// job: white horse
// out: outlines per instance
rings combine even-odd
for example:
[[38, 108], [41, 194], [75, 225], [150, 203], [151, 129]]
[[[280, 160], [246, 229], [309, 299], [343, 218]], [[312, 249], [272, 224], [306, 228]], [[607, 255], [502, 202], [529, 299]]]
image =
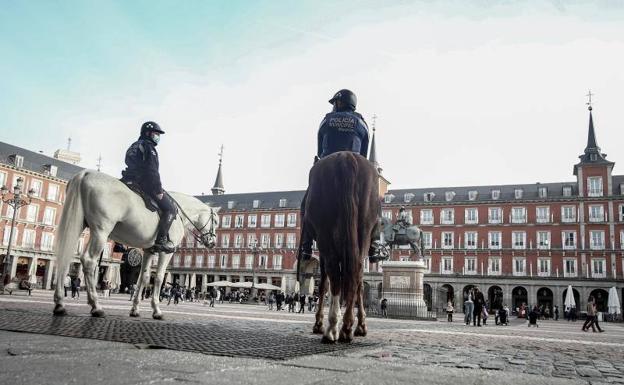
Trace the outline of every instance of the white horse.
[[[54, 315], [65, 315], [66, 311], [63, 305], [64, 294], [62, 282], [67, 274], [81, 234], [87, 226], [90, 230], [90, 239], [80, 258], [82, 263], [88, 301], [92, 308], [90, 313], [97, 318], [105, 315], [98, 301], [95, 272], [98, 259], [108, 240], [111, 239], [128, 246], [143, 249], [142, 269], [139, 278], [137, 293], [149, 283], [150, 270], [155, 253], [149, 251], [155, 241], [159, 219], [158, 214], [147, 209], [142, 198], [117, 179], [105, 174], [91, 170], [84, 170], [72, 178], [67, 185], [65, 204], [58, 229], [59, 239], [55, 252], [58, 260]], [[169, 231], [169, 236], [174, 245], [179, 245], [185, 233], [185, 227], [191, 227], [200, 234], [196, 237], [207, 247], [214, 247], [216, 238], [215, 229], [218, 224], [217, 208], [213, 208], [193, 197], [179, 193], [169, 193], [179, 206], [178, 214]], [[152, 299], [153, 319], [163, 319], [159, 306], [159, 292], [172, 254], [159, 253], [157, 274], [154, 280], [154, 292]], [[139, 316], [138, 307], [140, 295], [135, 295], [129, 316]]]

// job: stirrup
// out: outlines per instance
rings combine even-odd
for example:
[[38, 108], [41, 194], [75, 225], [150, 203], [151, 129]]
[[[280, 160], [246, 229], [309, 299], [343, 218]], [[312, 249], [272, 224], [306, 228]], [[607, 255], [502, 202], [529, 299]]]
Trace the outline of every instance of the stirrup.
[[369, 262], [372, 263], [379, 263], [377, 262], [388, 260], [390, 256], [387, 247], [378, 241], [374, 241], [371, 245], [369, 252]]
[[154, 253], [163, 252], [169, 254], [174, 253], [176, 248], [175, 247], [172, 242], [167, 240], [166, 242], [160, 243], [158, 242], [152, 246], [149, 250]]

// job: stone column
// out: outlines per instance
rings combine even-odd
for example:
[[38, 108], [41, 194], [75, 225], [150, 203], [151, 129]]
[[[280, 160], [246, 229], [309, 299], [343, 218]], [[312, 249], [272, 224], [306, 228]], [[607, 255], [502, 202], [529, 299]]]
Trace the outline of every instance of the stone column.
[[189, 286], [188, 284], [189, 289], [192, 288], [194, 288], [196, 285], [196, 275], [197, 274], [193, 273], [190, 275]]
[[207, 279], [208, 275], [206, 274], [202, 274], [202, 281], [201, 292], [203, 293], [207, 292]]
[[33, 284], [36, 283], [36, 276], [37, 264], [38, 260], [37, 257], [31, 257], [29, 263], [28, 270], [29, 282]]
[[15, 278], [16, 274], [17, 262], [18, 257], [14, 253], [13, 255], [9, 257], [9, 265], [8, 270], [10, 273], [10, 277], [11, 279]]
[[506, 304], [511, 310], [512, 306], [512, 290], [513, 290], [510, 285], [505, 285], [503, 291], [504, 289], [503, 296], [503, 306]]
[[48, 262], [44, 277], [43, 285], [43, 289], [44, 289], [48, 290], [52, 288], [52, 283], [54, 275], [55, 260], [48, 260]]

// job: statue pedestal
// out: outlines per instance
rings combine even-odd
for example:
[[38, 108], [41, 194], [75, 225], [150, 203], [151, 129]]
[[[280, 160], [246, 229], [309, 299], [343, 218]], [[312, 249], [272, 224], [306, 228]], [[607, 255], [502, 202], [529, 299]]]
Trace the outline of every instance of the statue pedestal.
[[423, 298], [423, 279], [426, 268], [423, 261], [388, 261], [383, 263], [383, 293], [382, 297], [387, 299], [388, 313], [391, 316], [395, 315], [400, 318], [429, 318], [428, 308]]

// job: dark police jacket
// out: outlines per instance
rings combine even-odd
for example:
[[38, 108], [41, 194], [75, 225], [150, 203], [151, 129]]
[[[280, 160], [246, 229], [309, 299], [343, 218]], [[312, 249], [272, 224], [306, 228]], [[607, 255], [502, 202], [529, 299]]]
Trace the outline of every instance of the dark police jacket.
[[125, 161], [127, 168], [122, 172], [123, 180], [133, 182], [138, 184], [144, 192], [150, 195], [156, 195], [163, 192], [159, 172], [159, 161], [155, 143], [150, 139], [146, 137], [141, 137], [129, 147], [126, 153]]
[[318, 144], [317, 157], [322, 158], [338, 151], [350, 151], [355, 152], [367, 157], [369, 141], [368, 127], [362, 116], [359, 113], [352, 111], [329, 112], [321, 123], [318, 134]]

